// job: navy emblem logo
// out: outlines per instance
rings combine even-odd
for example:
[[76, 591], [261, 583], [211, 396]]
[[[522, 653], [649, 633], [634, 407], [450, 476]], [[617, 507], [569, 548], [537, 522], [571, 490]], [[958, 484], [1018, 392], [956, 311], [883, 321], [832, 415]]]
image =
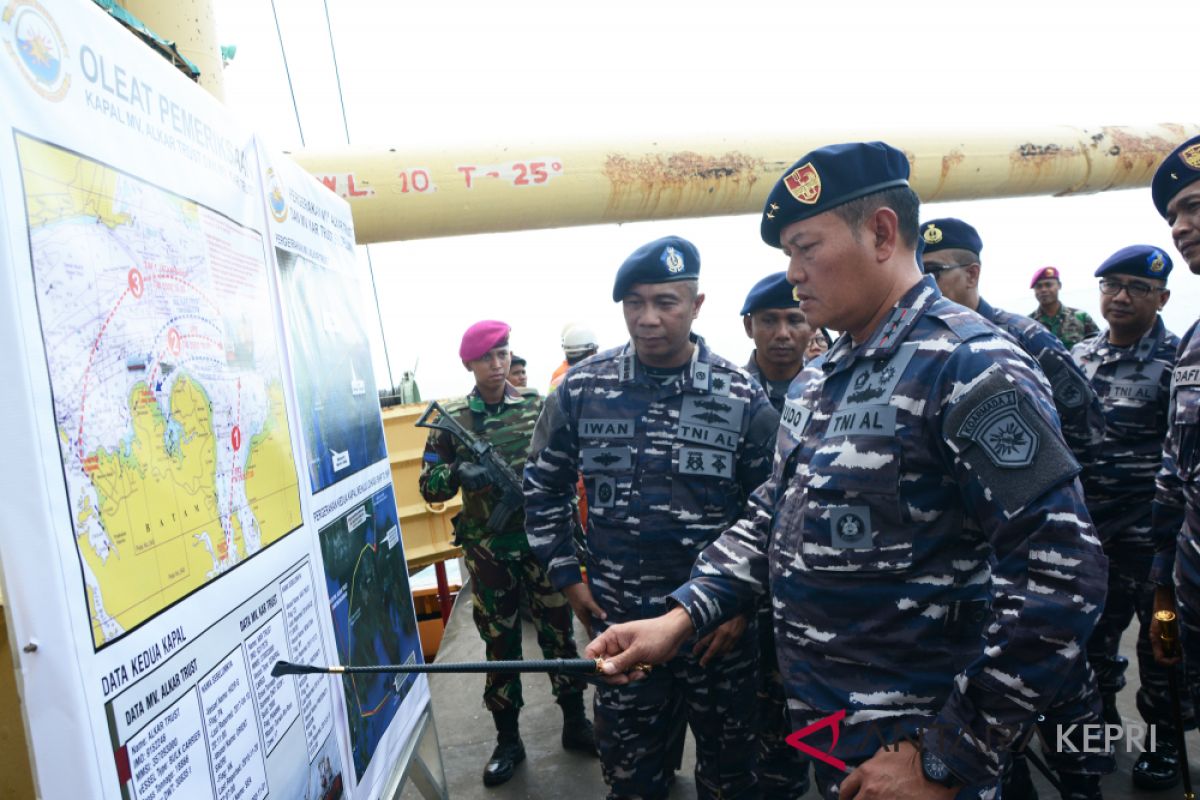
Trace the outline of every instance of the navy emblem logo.
[[1179, 157], [1184, 164], [1193, 169], [1200, 170], [1200, 143], [1190, 146], [1179, 153]]
[[870, 533], [870, 509], [866, 507], [844, 507], [830, 509], [831, 529], [831, 545], [836, 548], [843, 549], [865, 549], [872, 546], [872, 541]]
[[1155, 249], [1148, 259], [1150, 272], [1157, 274], [1162, 272], [1165, 267], [1165, 263], [1163, 254]]
[[66, 68], [68, 53], [64, 38], [53, 19], [37, 0], [12, 0], [3, 11], [0, 20], [9, 26], [9, 31], [4, 32], [4, 46], [32, 88], [48, 100], [55, 102], [62, 100], [71, 85], [71, 77]]
[[674, 247], [668, 246], [664, 251], [662, 255], [662, 261], [666, 266], [669, 273], [676, 274], [680, 272], [684, 269], [684, 261], [682, 256]]
[[934, 224], [930, 222], [922, 235], [926, 244], [936, 244], [942, 241], [943, 237], [943, 232]]
[[595, 489], [594, 493], [595, 497], [593, 505], [598, 508], [613, 508], [615, 505], [615, 483], [612, 477], [597, 477], [595, 481]]
[[967, 416], [957, 435], [976, 442], [996, 466], [1006, 468], [1019, 468], [1029, 466], [1038, 452], [1040, 442], [1038, 434], [1022, 415], [1017, 390], [1006, 390], [987, 398]]

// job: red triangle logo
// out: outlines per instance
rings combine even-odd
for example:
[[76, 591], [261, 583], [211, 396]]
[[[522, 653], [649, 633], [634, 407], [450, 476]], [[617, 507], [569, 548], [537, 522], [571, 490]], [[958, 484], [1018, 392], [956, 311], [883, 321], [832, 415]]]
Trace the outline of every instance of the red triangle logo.
[[[847, 763], [831, 755], [838, 742], [840, 731], [840, 723], [845, 717], [846, 711], [842, 709], [809, 725], [790, 734], [785, 740], [788, 745], [793, 747], [808, 755], [832, 766], [843, 772], [847, 771]], [[801, 741], [809, 735], [825, 727], [832, 727], [832, 741], [829, 752], [823, 752]]]

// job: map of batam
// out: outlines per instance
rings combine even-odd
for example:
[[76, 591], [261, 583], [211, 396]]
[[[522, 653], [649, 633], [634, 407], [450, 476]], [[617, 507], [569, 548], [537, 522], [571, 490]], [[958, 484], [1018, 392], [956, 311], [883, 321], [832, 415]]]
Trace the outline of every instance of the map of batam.
[[261, 236], [199, 205], [72, 152], [18, 134], [17, 140], [29, 225], [32, 263], [61, 455], [95, 647], [106, 645], [302, 525], [300, 504]]

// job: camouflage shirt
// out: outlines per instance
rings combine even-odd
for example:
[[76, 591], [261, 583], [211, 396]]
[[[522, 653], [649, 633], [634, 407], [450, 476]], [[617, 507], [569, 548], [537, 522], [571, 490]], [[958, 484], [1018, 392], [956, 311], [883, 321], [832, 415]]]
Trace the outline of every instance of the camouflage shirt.
[[754, 351], [744, 368], [749, 375], [754, 378], [765, 391], [772, 406], [777, 412], [782, 411], [787, 392], [787, 388], [790, 382], [776, 381], [771, 381], [766, 378], [756, 361], [756, 351]]
[[1160, 316], [1152, 328], [1135, 345], [1124, 347], [1113, 346], [1104, 332], [1075, 346], [1071, 354], [1083, 368], [1102, 403], [1106, 422], [1103, 444], [1097, 461], [1083, 476], [1088, 507], [1102, 541], [1137, 528], [1144, 534], [1149, 532], [1151, 503], [1155, 493], [1155, 477], [1162, 463], [1162, 443], [1167, 431], [1170, 382], [1179, 338], [1166, 330]]
[[1051, 316], [1042, 314], [1039, 307], [1027, 316], [1043, 325], [1069, 349], [1083, 340], [1098, 332], [1099, 328], [1090, 315], [1083, 311], [1067, 307], [1061, 303], [1058, 313]]
[[1192, 326], [1182, 339], [1171, 382], [1168, 432], [1163, 452], [1162, 467], [1157, 478], [1157, 489], [1153, 511], [1153, 523], [1157, 552], [1151, 579], [1159, 585], [1174, 585], [1175, 555], [1179, 550], [1188, 554], [1188, 560], [1182, 565], [1185, 579], [1200, 585], [1200, 338], [1197, 334], [1199, 322]]
[[538, 425], [524, 478], [529, 541], [536, 555], [547, 565], [552, 585], [560, 589], [581, 581], [580, 566], [571, 540], [571, 500], [578, 471], [583, 473], [589, 511], [586, 538], [588, 580], [594, 597], [612, 623], [663, 614], [666, 594], [686, 581], [697, 554], [742, 514], [747, 496], [767, 477], [778, 417], [760, 386], [743, 370], [711, 352], [700, 337], [693, 337], [696, 345], [690, 362], [666, 385], [645, 372], [630, 345], [602, 352], [574, 367], [550, 397]]
[[1050, 383], [1054, 404], [1060, 418], [1063, 438], [1083, 467], [1085, 476], [1097, 457], [1104, 437], [1105, 422], [1104, 409], [1083, 372], [1059, 339], [1043, 326], [1028, 318], [995, 308], [981, 298], [976, 311], [1016, 340], [1022, 349], [1036, 360]]
[[[518, 389], [506, 383], [505, 395], [499, 411], [489, 411], [476, 387], [467, 397], [444, 404], [445, 410], [465, 428], [490, 443], [519, 477], [528, 454], [532, 433], [543, 404], [542, 399], [534, 389]], [[498, 496], [492, 486], [479, 491], [463, 491], [463, 508], [455, 520], [456, 539], [459, 544], [484, 543], [497, 555], [514, 555], [529, 551], [520, 509], [511, 516], [503, 532], [489, 532], [486, 525]], [[421, 494], [427, 502], [443, 502], [452, 499], [460, 487], [455, 467], [458, 463], [473, 460], [469, 450], [446, 432], [431, 431], [426, 443], [419, 483]]]
[[1105, 595], [1106, 564], [1075, 478], [1079, 468], [1058, 432], [1049, 386], [1030, 358], [982, 317], [944, 299], [929, 276], [910, 289], [868, 341], [856, 346], [847, 335], [794, 381], [782, 417], [770, 479], [753, 494], [746, 515], [700, 556], [689, 583], [672, 594], [704, 634], [753, 593], [771, 590], [779, 660], [793, 714], [809, 717], [846, 712], [833, 755], [853, 765], [868, 758], [882, 745], [927, 727], [942, 733], [926, 745], [972, 788], [994, 786], [1008, 751], [1056, 693], [1091, 632]]

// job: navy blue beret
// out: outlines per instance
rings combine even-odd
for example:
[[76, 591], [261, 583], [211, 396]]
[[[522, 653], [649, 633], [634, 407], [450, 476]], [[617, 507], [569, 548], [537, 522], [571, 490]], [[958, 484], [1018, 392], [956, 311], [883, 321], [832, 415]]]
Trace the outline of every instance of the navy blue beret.
[[977, 230], [964, 221], [954, 218], [940, 218], [921, 223], [920, 230], [924, 254], [947, 249], [961, 249], [979, 255], [982, 249], [982, 242]]
[[685, 239], [675, 236], [667, 236], [641, 246], [628, 257], [617, 272], [613, 290], [613, 302], [620, 302], [634, 284], [643, 283], [649, 284], [698, 279], [700, 268], [700, 258], [696, 247]]
[[883, 142], [834, 144], [815, 150], [805, 155], [784, 173], [772, 189], [765, 205], [760, 230], [763, 241], [774, 247], [780, 247], [781, 231], [790, 224], [819, 214], [867, 195], [893, 188], [908, 185], [909, 163], [903, 152]]
[[1161, 249], [1147, 245], [1131, 245], [1118, 250], [1107, 259], [1102, 264], [1094, 273], [1097, 277], [1109, 274], [1125, 274], [1138, 277], [1159, 279], [1166, 281], [1173, 267], [1172, 259]]
[[799, 304], [793, 294], [793, 286], [787, 281], [786, 272], [779, 272], [768, 276], [756, 283], [747, 296], [740, 314], [745, 315], [764, 309], [798, 308]]
[[1200, 179], [1200, 135], [1182, 143], [1158, 167], [1151, 184], [1153, 202], [1162, 217], [1167, 218], [1167, 206], [1173, 197], [1185, 187]]

